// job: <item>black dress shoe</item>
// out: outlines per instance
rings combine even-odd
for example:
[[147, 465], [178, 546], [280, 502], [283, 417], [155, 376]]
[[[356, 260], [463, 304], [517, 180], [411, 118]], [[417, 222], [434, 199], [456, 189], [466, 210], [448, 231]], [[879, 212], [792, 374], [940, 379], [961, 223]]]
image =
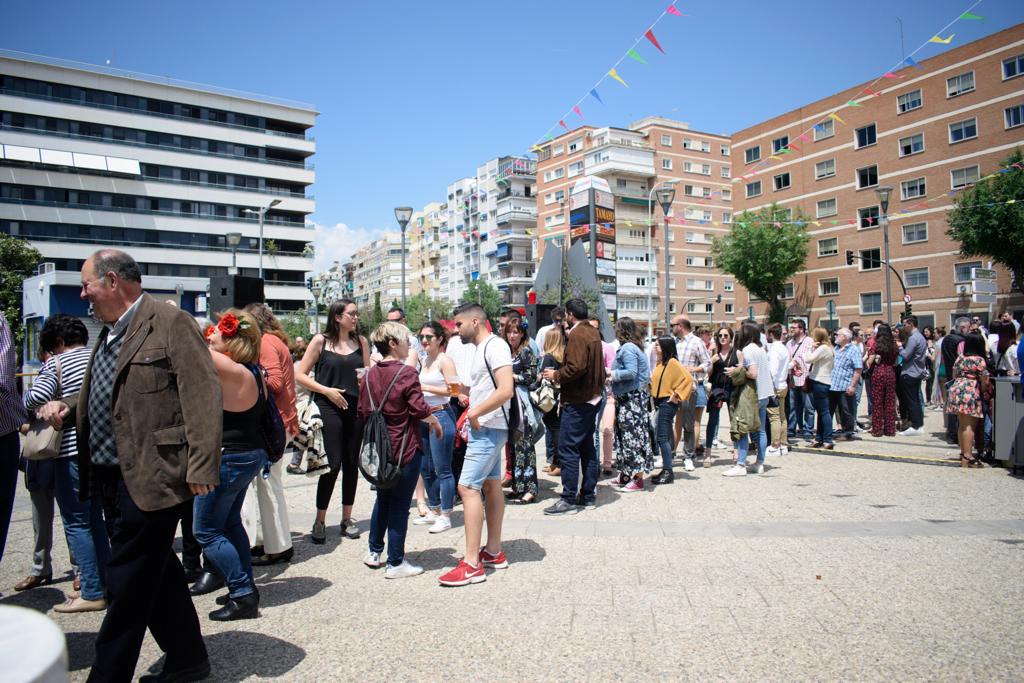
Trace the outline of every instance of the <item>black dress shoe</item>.
[[180, 683], [203, 680], [209, 677], [211, 670], [210, 661], [207, 659], [200, 663], [189, 667], [170, 671], [164, 670], [159, 673], [143, 675], [139, 678], [140, 683]]
[[193, 583], [198, 580], [203, 573], [202, 567], [198, 565], [192, 566], [185, 565], [183, 568], [187, 584], [188, 583]]
[[[225, 594], [217, 597], [215, 601], [217, 605], [226, 605], [230, 598], [230, 593]], [[254, 593], [259, 599], [259, 593], [258, 588], [254, 586]]]
[[289, 562], [294, 557], [294, 547], [285, 550], [279, 553], [265, 554], [258, 557], [254, 557], [251, 562], [252, 566], [267, 566], [279, 563]]
[[189, 589], [191, 595], [195, 596], [204, 595], [220, 589], [225, 585], [223, 578], [212, 572], [205, 570], [202, 574]]
[[229, 598], [226, 604], [221, 608], [210, 613], [209, 618], [215, 621], [228, 621], [259, 618], [259, 595], [255, 591], [239, 598]]
[[674, 482], [674, 474], [671, 470], [663, 469], [652, 479], [653, 483], [659, 485], [666, 484], [670, 484]]
[[577, 506], [569, 503], [560, 497], [558, 501], [544, 510], [544, 514], [549, 515], [562, 515], [577, 514], [579, 510]]

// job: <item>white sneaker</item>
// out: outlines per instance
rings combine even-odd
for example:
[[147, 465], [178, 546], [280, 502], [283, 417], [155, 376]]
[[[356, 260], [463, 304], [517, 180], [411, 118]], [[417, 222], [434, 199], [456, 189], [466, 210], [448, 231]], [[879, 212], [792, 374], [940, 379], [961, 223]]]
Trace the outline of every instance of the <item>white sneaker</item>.
[[365, 565], [371, 568], [376, 569], [382, 567], [385, 563], [381, 558], [381, 554], [371, 551], [367, 551], [362, 560]]
[[452, 529], [452, 525], [449, 517], [441, 514], [427, 531], [432, 534], [439, 533]]
[[725, 447], [717, 438], [713, 440], [712, 448], [715, 449], [724, 449]]
[[773, 446], [769, 446], [766, 450], [765, 457], [777, 457], [781, 455], [781, 452], [780, 448]]
[[764, 474], [764, 467], [763, 463], [757, 463], [753, 465], [748, 465], [748, 472], [756, 474]]
[[422, 517], [418, 517], [412, 521], [412, 524], [417, 525], [426, 525], [435, 523], [439, 516], [432, 511], [428, 511], [426, 515]]
[[388, 566], [385, 573], [385, 579], [391, 579], [406, 578], [422, 574], [424, 570], [423, 567], [411, 564], [408, 560], [403, 560], [402, 564], [395, 566]]
[[684, 471], [691, 472], [695, 470], [695, 465], [694, 467], [693, 459], [688, 457], [684, 461]]
[[781, 445], [779, 455], [782, 456], [788, 455], [789, 451], [789, 447], [785, 445]]
[[897, 433], [901, 436], [919, 436], [923, 435], [923, 429], [916, 429], [912, 427]]
[[722, 476], [730, 477], [747, 476], [747, 470], [745, 466], [738, 465], [734, 465], [729, 469], [724, 472]]

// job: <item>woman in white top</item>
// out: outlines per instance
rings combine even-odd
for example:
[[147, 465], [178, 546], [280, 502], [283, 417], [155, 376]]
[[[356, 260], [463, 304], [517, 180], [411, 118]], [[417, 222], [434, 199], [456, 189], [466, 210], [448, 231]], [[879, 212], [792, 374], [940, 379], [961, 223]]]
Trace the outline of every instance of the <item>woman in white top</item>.
[[[737, 338], [738, 360], [741, 366], [745, 368], [748, 379], [755, 380], [758, 403], [758, 414], [761, 426], [757, 436], [758, 455], [753, 471], [759, 474], [763, 473], [768, 443], [767, 434], [767, 408], [769, 399], [775, 395], [775, 390], [768, 355], [762, 347], [760, 329], [758, 325], [749, 322], [743, 324]], [[737, 444], [738, 458], [736, 465], [723, 475], [734, 476], [747, 473], [747, 460], [750, 438], [753, 435], [741, 434]], [[730, 371], [730, 374], [735, 374], [735, 368]]]
[[427, 321], [420, 330], [419, 339], [426, 353], [419, 375], [424, 399], [441, 425], [442, 433], [440, 437], [424, 423], [421, 427], [422, 450], [425, 456], [422, 460], [421, 472], [427, 496], [428, 510], [426, 515], [413, 520], [414, 525], [431, 525], [428, 531], [432, 533], [444, 532], [451, 528], [450, 514], [454, 506], [455, 484], [452, 467], [456, 420], [450, 404], [453, 386], [457, 392], [460, 385], [454, 362], [442, 351], [445, 338], [443, 327], [437, 321]]
[[817, 431], [815, 440], [811, 447], [823, 447], [829, 450], [833, 449], [833, 420], [829, 406], [829, 394], [833, 364], [834, 352], [830, 342], [828, 333], [824, 328], [818, 327], [813, 330], [812, 335], [813, 344], [811, 353], [806, 357], [810, 367], [808, 377], [812, 401], [817, 417]]

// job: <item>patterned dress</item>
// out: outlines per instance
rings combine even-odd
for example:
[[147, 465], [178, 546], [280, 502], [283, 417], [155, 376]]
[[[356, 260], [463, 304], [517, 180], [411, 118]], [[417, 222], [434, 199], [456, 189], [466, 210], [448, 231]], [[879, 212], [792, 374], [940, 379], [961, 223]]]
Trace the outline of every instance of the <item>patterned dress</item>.
[[[512, 454], [512, 495], [519, 496], [530, 494], [537, 495], [538, 489], [536, 454], [535, 446], [527, 432], [525, 414], [520, 419], [520, 428], [510, 434]], [[537, 360], [528, 345], [524, 343], [517, 355], [513, 358], [512, 369], [516, 388], [523, 387], [528, 389], [536, 383], [537, 367]], [[533, 410], [530, 404], [521, 407], [526, 410]], [[512, 400], [518, 400], [515, 395]]]
[[981, 392], [981, 378], [989, 376], [985, 360], [978, 356], [961, 356], [955, 362], [953, 368], [953, 379], [949, 386], [946, 407], [947, 413], [979, 418], [983, 417], [983, 410]]
[[622, 475], [631, 478], [637, 475], [646, 475], [652, 471], [654, 462], [654, 446], [651, 436], [651, 427], [649, 411], [650, 395], [646, 389], [638, 389], [616, 396], [615, 404], [614, 449], [616, 461], [616, 467]]
[[896, 380], [895, 367], [897, 356], [896, 352], [887, 356], [880, 356], [878, 363], [874, 364], [871, 373], [870, 389], [871, 399], [871, 417], [872, 435], [876, 437], [885, 436], [896, 436]]

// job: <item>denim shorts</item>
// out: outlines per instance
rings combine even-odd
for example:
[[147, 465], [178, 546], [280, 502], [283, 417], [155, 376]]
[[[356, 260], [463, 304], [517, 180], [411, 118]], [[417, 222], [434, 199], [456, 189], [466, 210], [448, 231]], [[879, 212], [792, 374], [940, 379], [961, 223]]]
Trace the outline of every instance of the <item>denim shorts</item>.
[[703, 380], [697, 381], [695, 379], [697, 397], [696, 399], [695, 408], [704, 408], [707, 406], [708, 400], [707, 394]]
[[502, 476], [504, 448], [508, 435], [507, 430], [484, 427], [478, 430], [470, 429], [470, 435], [466, 450], [464, 462], [459, 481], [459, 485], [480, 491], [486, 480], [500, 480]]

